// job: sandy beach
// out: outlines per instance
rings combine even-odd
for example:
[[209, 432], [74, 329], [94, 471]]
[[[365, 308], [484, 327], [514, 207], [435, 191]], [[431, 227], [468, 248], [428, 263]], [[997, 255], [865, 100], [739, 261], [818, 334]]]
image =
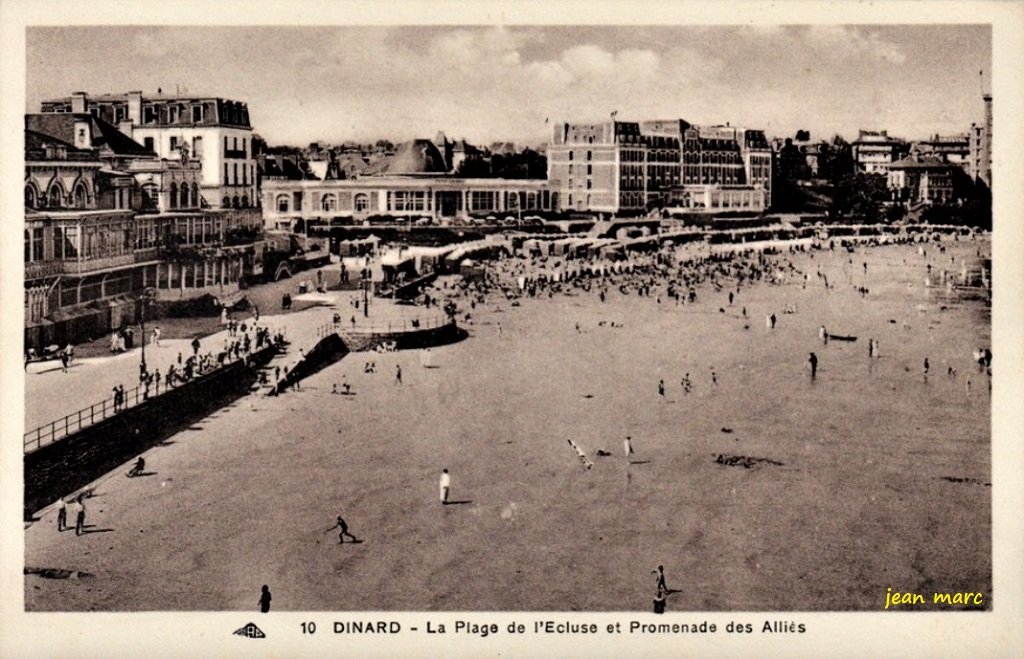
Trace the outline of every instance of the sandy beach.
[[[525, 299], [516, 307], [496, 295], [474, 310], [467, 341], [431, 350], [432, 369], [422, 366], [420, 351], [351, 354], [281, 397], [245, 397], [145, 454], [150, 477], [127, 479], [122, 468], [101, 479], [87, 504], [90, 534], [58, 533], [52, 508], [25, 530], [26, 566], [88, 572], [78, 579], [24, 578], [28, 611], [256, 610], [261, 584], [271, 585], [275, 610], [648, 610], [656, 585], [651, 569], [664, 564], [671, 610], [878, 610], [887, 591], [992, 591], [990, 379], [971, 361], [971, 350], [990, 345], [990, 316], [980, 302], [954, 300], [924, 285], [927, 263], [937, 268], [991, 246], [982, 241], [929, 245], [927, 259], [909, 245], [795, 255], [796, 266], [828, 274], [829, 290], [812, 275], [807, 285], [744, 284], [730, 307], [725, 293], [702, 285], [695, 305], [613, 292], [603, 304], [595, 292]], [[361, 542], [340, 544], [331, 524], [340, 513]], [[452, 473], [451, 505], [440, 505], [437, 480], [443, 467]], [[749, 468], [715, 461], [718, 455], [767, 459]], [[566, 441], [573, 439], [595, 464], [586, 470]], [[818, 327], [856, 340], [820, 342]], [[811, 379], [806, 360], [812, 350], [819, 358], [817, 378]], [[622, 452], [627, 434], [637, 452], [631, 465]], [[881, 358], [868, 358], [868, 338], [878, 339]], [[330, 394], [345, 379], [354, 395]], [[779, 321], [771, 331], [763, 319], [773, 312]], [[680, 383], [686, 372], [694, 385], [688, 394]], [[363, 373], [366, 360], [376, 362], [376, 373]]]

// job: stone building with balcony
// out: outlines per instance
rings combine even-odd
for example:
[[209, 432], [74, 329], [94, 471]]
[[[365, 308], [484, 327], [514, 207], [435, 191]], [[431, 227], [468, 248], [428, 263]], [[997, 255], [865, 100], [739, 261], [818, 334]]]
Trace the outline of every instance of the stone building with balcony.
[[[156, 288], [160, 300], [181, 300], [209, 293], [220, 296], [237, 291], [242, 278], [258, 273], [261, 260], [261, 217], [251, 210], [201, 208], [196, 182], [199, 163], [175, 163], [156, 157], [109, 125], [103, 126], [94, 117], [69, 115], [56, 120], [30, 121], [37, 130], [25, 129], [24, 233], [26, 345], [37, 347], [54, 343], [76, 342], [95, 337], [136, 321], [136, 298], [145, 288]], [[39, 130], [63, 134], [70, 125], [70, 135], [80, 146]], [[90, 130], [98, 129], [104, 137], [91, 140]]]

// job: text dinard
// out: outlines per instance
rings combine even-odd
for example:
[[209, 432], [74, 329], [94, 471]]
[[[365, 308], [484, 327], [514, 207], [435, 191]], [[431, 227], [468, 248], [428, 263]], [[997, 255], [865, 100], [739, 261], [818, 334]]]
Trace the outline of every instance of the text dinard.
[[[410, 626], [407, 631], [431, 634], [475, 635], [483, 638], [504, 632], [508, 634], [542, 634], [567, 635], [630, 634], [648, 635], [655, 634], [705, 634], [718, 632], [720, 625], [706, 620], [688, 623], [653, 623], [634, 620], [626, 622], [596, 623], [548, 620], [533, 621], [529, 623], [510, 622], [501, 624], [495, 623], [480, 623], [458, 620], [453, 623], [427, 621], [424, 626]], [[334, 621], [334, 634], [370, 634], [374, 635], [397, 634], [402, 632], [402, 625], [396, 621]], [[751, 623], [729, 622], [723, 629], [728, 633], [753, 633], [756, 629], [762, 633], [803, 633], [807, 630], [804, 624], [790, 621], [766, 620], [762, 625], [756, 626]]]

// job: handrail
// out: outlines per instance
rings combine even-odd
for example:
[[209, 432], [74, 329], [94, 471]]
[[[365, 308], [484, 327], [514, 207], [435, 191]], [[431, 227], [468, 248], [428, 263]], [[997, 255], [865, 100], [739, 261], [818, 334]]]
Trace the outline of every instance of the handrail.
[[444, 316], [435, 316], [427, 319], [407, 319], [390, 321], [378, 323], [347, 325], [343, 322], [338, 324], [337, 329], [340, 333], [360, 335], [370, 334], [401, 333], [413, 332], [440, 328], [455, 323], [454, 319]]

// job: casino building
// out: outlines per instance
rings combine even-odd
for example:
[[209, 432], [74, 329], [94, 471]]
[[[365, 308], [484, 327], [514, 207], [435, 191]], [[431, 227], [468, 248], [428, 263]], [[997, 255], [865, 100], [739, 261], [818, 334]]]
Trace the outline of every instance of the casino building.
[[414, 140], [400, 145], [394, 154], [356, 177], [322, 180], [264, 180], [262, 187], [263, 215], [266, 229], [287, 229], [293, 227], [297, 220], [329, 222], [337, 221], [358, 223], [380, 217], [438, 222], [459, 218], [495, 216], [520, 218], [527, 214], [555, 210], [558, 204], [558, 195], [550, 190], [547, 181], [534, 179], [462, 178], [449, 176], [445, 159], [435, 144], [428, 140]]

